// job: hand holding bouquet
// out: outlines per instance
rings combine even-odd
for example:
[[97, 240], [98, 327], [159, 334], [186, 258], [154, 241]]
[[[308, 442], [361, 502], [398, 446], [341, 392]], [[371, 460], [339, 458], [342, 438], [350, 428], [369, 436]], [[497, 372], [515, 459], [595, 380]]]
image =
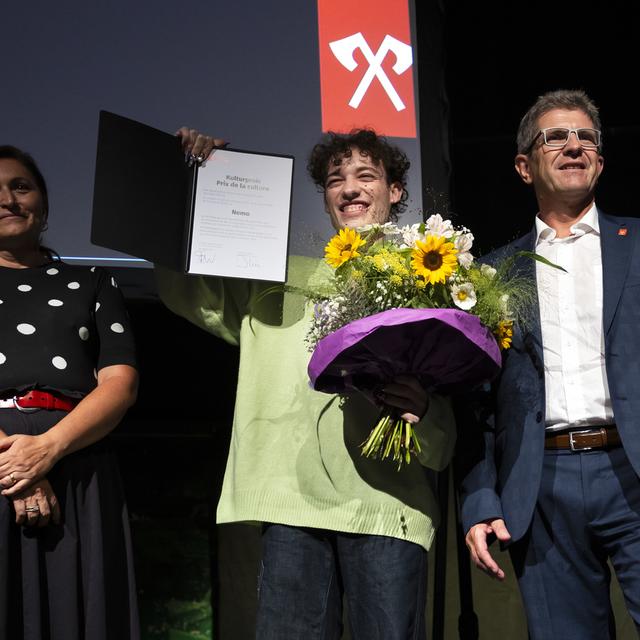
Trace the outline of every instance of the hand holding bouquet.
[[[326, 260], [335, 270], [330, 283], [307, 294], [315, 304], [314, 318], [307, 340], [314, 353], [309, 364], [309, 375], [315, 389], [328, 392], [360, 391], [372, 397], [385, 385], [400, 375], [415, 376], [426, 390], [444, 393], [464, 389], [496, 376], [501, 364], [500, 350], [510, 347], [514, 321], [525, 316], [535, 295], [533, 283], [529, 279], [511, 274], [508, 263], [492, 266], [476, 263], [472, 254], [473, 236], [468, 229], [455, 227], [439, 215], [433, 215], [424, 223], [401, 227], [391, 223], [372, 225], [356, 230], [344, 227], [325, 248]], [[399, 467], [420, 449], [412, 424], [399, 416], [397, 411], [386, 408], [363, 446], [363, 455], [379, 458], [392, 457]]]

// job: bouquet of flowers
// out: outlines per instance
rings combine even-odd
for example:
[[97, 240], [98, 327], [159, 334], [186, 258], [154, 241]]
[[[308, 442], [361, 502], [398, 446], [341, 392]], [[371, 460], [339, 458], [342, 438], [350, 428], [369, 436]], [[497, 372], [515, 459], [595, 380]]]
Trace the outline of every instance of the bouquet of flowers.
[[[457, 227], [437, 213], [423, 223], [400, 227], [393, 223], [370, 225], [359, 229], [343, 228], [325, 247], [325, 259], [335, 270], [327, 283], [305, 294], [315, 303], [315, 311], [307, 342], [313, 354], [309, 364], [309, 377], [315, 389], [332, 393], [356, 390], [375, 397], [377, 390], [400, 374], [415, 375], [426, 389], [446, 393], [466, 388], [494, 377], [501, 367], [500, 351], [510, 347], [514, 322], [524, 318], [534, 297], [534, 284], [528, 279], [512, 274], [507, 262], [493, 266], [476, 263], [472, 254], [473, 236], [469, 229]], [[362, 454], [376, 458], [392, 457], [399, 467], [421, 449], [411, 424], [387, 407], [362, 447]]]

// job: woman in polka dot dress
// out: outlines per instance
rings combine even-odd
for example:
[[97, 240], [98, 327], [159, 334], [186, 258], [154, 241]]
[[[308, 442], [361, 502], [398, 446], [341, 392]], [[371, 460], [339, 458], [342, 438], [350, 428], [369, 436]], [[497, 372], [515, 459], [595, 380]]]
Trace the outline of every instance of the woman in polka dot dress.
[[101, 269], [69, 265], [55, 260], [39, 243], [48, 215], [47, 189], [42, 175], [31, 158], [14, 147], [0, 146], [0, 490], [0, 639], [48, 640], [125, 640], [139, 638], [135, 590], [126, 507], [115, 461], [104, 438], [118, 423], [136, 398], [137, 380], [134, 349], [130, 328], [120, 293], [113, 278]]

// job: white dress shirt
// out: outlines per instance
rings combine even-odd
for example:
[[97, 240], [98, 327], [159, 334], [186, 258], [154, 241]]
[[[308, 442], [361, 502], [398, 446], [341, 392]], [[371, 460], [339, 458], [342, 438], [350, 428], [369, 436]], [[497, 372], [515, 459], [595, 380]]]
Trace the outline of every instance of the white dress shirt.
[[537, 234], [536, 253], [564, 268], [566, 273], [536, 261], [536, 272], [539, 302], [544, 363], [546, 398], [546, 430], [555, 430], [604, 424], [614, 422], [606, 373], [604, 352], [602, 263], [598, 214], [595, 205], [570, 229], [572, 236], [558, 239], [554, 230], [537, 217], [535, 221]]

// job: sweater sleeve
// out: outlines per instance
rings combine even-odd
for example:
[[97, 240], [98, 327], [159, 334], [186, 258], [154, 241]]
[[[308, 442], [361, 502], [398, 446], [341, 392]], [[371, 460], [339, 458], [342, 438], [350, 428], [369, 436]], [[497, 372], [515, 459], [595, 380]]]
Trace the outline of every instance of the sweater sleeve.
[[417, 457], [422, 465], [438, 471], [445, 469], [451, 460], [456, 440], [456, 425], [450, 399], [436, 394], [431, 394], [428, 411], [419, 423], [414, 427], [421, 449]]
[[155, 269], [156, 281], [160, 298], [169, 309], [203, 329], [223, 339], [230, 344], [238, 345], [243, 318], [248, 312], [252, 283], [246, 280], [199, 276], [178, 273], [157, 265]]

